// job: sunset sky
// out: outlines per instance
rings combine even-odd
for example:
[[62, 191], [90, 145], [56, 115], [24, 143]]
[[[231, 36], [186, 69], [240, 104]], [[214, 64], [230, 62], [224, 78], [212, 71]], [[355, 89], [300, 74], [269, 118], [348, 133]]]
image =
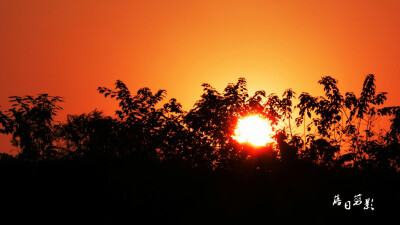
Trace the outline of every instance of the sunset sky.
[[[299, 94], [304, 91], [319, 95], [322, 89], [316, 82], [323, 76], [329, 75], [337, 78], [342, 92], [349, 91], [360, 92], [365, 76], [370, 73], [376, 74], [378, 91], [388, 91], [388, 105], [400, 105], [400, 0], [355, 1], [343, 0], [325, 1], [321, 0], [307, 1], [284, 0], [280, 1], [188, 1], [154, 1], [50, 0], [0, 0], [0, 110], [5, 111], [10, 106], [8, 96], [15, 95], [35, 95], [39, 93], [47, 93], [64, 97], [63, 110], [56, 119], [63, 121], [67, 114], [87, 113], [96, 108], [102, 110], [108, 115], [113, 115], [116, 108], [116, 102], [105, 98], [96, 91], [97, 87], [104, 86], [111, 88], [117, 79], [124, 81], [132, 92], [146, 86], [154, 90], [165, 89], [169, 92], [167, 98], [177, 98], [183, 105], [185, 110], [189, 110], [202, 93], [201, 83], [206, 82], [221, 90], [230, 82], [236, 82], [239, 77], [246, 77], [250, 93], [260, 89], [280, 94], [287, 88], [292, 88]], [[7, 152], [11, 148], [7, 136], [0, 134], [0, 152]]]

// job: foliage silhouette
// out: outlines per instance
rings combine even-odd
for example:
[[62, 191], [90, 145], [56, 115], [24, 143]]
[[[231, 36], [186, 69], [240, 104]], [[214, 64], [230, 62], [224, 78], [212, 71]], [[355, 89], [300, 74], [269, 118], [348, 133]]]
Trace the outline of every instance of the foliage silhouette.
[[[22, 97], [12, 96], [13, 107], [4, 113], [0, 111], [1, 133], [13, 134], [12, 143], [22, 150], [18, 157], [33, 160], [65, 156], [84, 157], [114, 157], [118, 158], [130, 156], [147, 157], [169, 163], [185, 164], [194, 167], [213, 169], [237, 169], [247, 160], [255, 156], [252, 146], [237, 143], [232, 137], [238, 120], [242, 117], [255, 114], [268, 119], [276, 134], [274, 138], [278, 141], [269, 144], [270, 157], [284, 161], [293, 161], [297, 159], [306, 162], [311, 162], [328, 167], [352, 166], [358, 168], [372, 168], [389, 170], [399, 168], [400, 107], [380, 107], [386, 100], [386, 92], [376, 93], [375, 78], [370, 73], [365, 79], [359, 98], [352, 91], [342, 95], [337, 85], [337, 80], [329, 76], [323, 77], [318, 83], [324, 87], [324, 96], [313, 96], [305, 92], [301, 93], [296, 104], [296, 93], [288, 88], [280, 97], [274, 93], [267, 96], [264, 90], [256, 91], [253, 96], [249, 96], [245, 78], [239, 78], [237, 83], [229, 83], [221, 94], [209, 84], [204, 83], [201, 97], [189, 112], [184, 112], [180, 103], [175, 99], [164, 102], [166, 91], [161, 89], [154, 93], [148, 88], [140, 88], [134, 96], [122, 81], [118, 79], [113, 90], [102, 86], [98, 88], [99, 93], [117, 100], [120, 105], [115, 118], [105, 116], [99, 111], [78, 115], [68, 115], [65, 124], [55, 124], [52, 117], [62, 108], [57, 105], [63, 98], [42, 94], [35, 98], [31, 96]], [[374, 128], [374, 121], [381, 116], [389, 116], [391, 123], [390, 129], [387, 133], [377, 132]], [[303, 127], [303, 133], [298, 133], [299, 127]]]
[[[0, 133], [13, 134], [12, 141], [21, 151], [16, 158], [6, 154], [0, 154], [0, 176], [4, 185], [0, 185], [0, 193], [6, 193], [1, 200], [10, 208], [18, 208], [16, 218], [22, 218], [18, 212], [24, 212], [24, 218], [35, 219], [40, 215], [52, 222], [56, 219], [65, 218], [82, 222], [81, 217], [92, 223], [96, 222], [113, 224], [142, 219], [147, 222], [181, 224], [203, 224], [212, 221], [218, 223], [244, 223], [249, 224], [263, 222], [292, 224], [288, 218], [295, 218], [297, 222], [335, 224], [362, 222], [377, 222], [370, 218], [389, 218], [398, 212], [399, 181], [400, 145], [400, 107], [382, 107], [387, 93], [376, 93], [374, 76], [370, 74], [366, 77], [359, 97], [352, 92], [340, 93], [337, 80], [331, 77], [323, 77], [318, 83], [324, 88], [324, 96], [313, 96], [305, 91], [298, 96], [291, 88], [279, 95], [260, 90], [249, 96], [246, 80], [240, 77], [236, 83], [229, 83], [223, 92], [219, 92], [209, 84], [203, 84], [203, 93], [192, 109], [187, 112], [183, 111], [181, 104], [175, 99], [165, 100], [166, 90], [159, 90], [154, 93], [148, 88], [141, 88], [133, 95], [124, 83], [118, 80], [113, 89], [98, 87], [98, 93], [117, 100], [119, 104], [115, 119], [97, 110], [79, 115], [68, 115], [65, 122], [56, 124], [53, 120], [63, 99], [43, 94], [36, 97], [10, 97], [15, 104], [8, 111], [0, 112]], [[232, 136], [239, 118], [255, 114], [268, 119], [275, 133], [273, 142], [261, 147], [235, 141]], [[366, 195], [373, 193], [377, 200], [376, 211], [366, 213], [362, 210], [351, 212], [332, 207], [330, 198], [339, 192], [348, 197], [360, 192]], [[379, 117], [389, 117], [390, 129], [386, 132], [375, 130], [374, 123]], [[37, 202], [43, 203], [44, 207], [36, 207]], [[88, 209], [93, 210], [96, 214], [90, 214]]]
[[[337, 86], [337, 81], [331, 77], [323, 77], [318, 83], [324, 86], [325, 96], [314, 97], [306, 93], [302, 93], [299, 97], [300, 103], [296, 106], [299, 110], [299, 116], [296, 120], [297, 127], [303, 123], [305, 128], [307, 125], [307, 131], [311, 131], [314, 127], [316, 132], [307, 134], [304, 132], [306, 146], [303, 157], [318, 162], [327, 166], [341, 165], [347, 162], [352, 162], [355, 167], [367, 167], [377, 163], [374, 156], [377, 150], [369, 150], [368, 148], [372, 146], [380, 146], [379, 149], [383, 149], [379, 141], [381, 137], [376, 134], [373, 128], [373, 123], [376, 119], [376, 115], [383, 115], [382, 112], [390, 116], [394, 115], [391, 111], [384, 108], [377, 109], [376, 107], [383, 104], [386, 99], [386, 92], [375, 94], [375, 80], [374, 75], [370, 74], [365, 79], [360, 97], [358, 99], [353, 92], [347, 92], [344, 97], [340, 92]], [[311, 123], [307, 124], [305, 122], [306, 115], [311, 119]], [[363, 125], [362, 122], [365, 122], [365, 136], [361, 131]], [[391, 156], [387, 155], [387, 157], [384, 161], [392, 161]], [[381, 157], [378, 161], [382, 161]], [[342, 153], [345, 150], [346, 154]]]
[[29, 95], [24, 97], [12, 96], [10, 102], [14, 103], [10, 109], [4, 113], [0, 112], [2, 128], [0, 132], [12, 135], [11, 143], [22, 150], [18, 157], [31, 160], [46, 159], [54, 157], [57, 155], [57, 148], [54, 144], [57, 138], [54, 131], [54, 125], [53, 118], [61, 108], [58, 103], [63, 101], [61, 97], [57, 96], [50, 96], [47, 94], [40, 94], [35, 98]]
[[[165, 98], [166, 90], [160, 90], [153, 94], [149, 88], [142, 88], [138, 90], [136, 95], [132, 96], [124, 83], [118, 80], [115, 84], [115, 89], [113, 90], [103, 87], [98, 88], [99, 93], [104, 94], [105, 97], [109, 96], [116, 99], [119, 103], [120, 109], [116, 111], [120, 128], [119, 133], [125, 135], [120, 139], [123, 143], [123, 153], [128, 155], [132, 153], [143, 155], [148, 155], [154, 158], [160, 157], [159, 153], [164, 156], [168, 151], [168, 156], [178, 154], [177, 152], [181, 151], [181, 143], [177, 143], [174, 134], [178, 134], [177, 129], [183, 132], [183, 128], [180, 123], [182, 119], [182, 108], [180, 103], [173, 99], [163, 105], [163, 107], [157, 108], [156, 105]], [[163, 145], [169, 145], [168, 149]]]
[[120, 153], [120, 149], [118, 137], [119, 125], [116, 120], [108, 116], [104, 116], [102, 111], [95, 110], [87, 114], [75, 115], [68, 115], [66, 123], [57, 126], [58, 135], [62, 138], [65, 151], [70, 151], [69, 156], [79, 157], [80, 156], [101, 157], [103, 154], [112, 157]]
[[231, 83], [225, 88], [223, 93], [220, 93], [207, 83], [202, 84], [204, 92], [200, 100], [197, 101], [193, 109], [189, 111], [185, 117], [185, 122], [191, 133], [191, 135], [195, 137], [197, 149], [196, 155], [207, 159], [210, 168], [219, 168], [232, 169], [236, 167], [251, 154], [248, 146], [241, 145], [233, 140], [232, 136], [238, 120], [242, 117], [254, 114], [270, 119], [272, 125], [277, 123], [279, 113], [287, 111], [281, 109], [283, 105], [276, 96], [270, 96], [270, 100], [267, 107], [263, 106], [262, 101], [266, 96], [265, 91], [256, 91], [254, 95], [249, 97], [246, 80], [243, 78], [239, 78], [236, 84]]

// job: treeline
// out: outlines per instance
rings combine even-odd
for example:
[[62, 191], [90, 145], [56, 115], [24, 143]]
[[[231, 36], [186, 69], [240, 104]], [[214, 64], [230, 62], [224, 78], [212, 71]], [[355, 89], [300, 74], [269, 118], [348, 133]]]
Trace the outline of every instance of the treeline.
[[[166, 91], [160, 90], [154, 93], [148, 88], [141, 88], [133, 95], [124, 83], [118, 79], [113, 89], [98, 87], [98, 93], [117, 100], [120, 105], [115, 117], [107, 116], [97, 110], [82, 115], [68, 115], [65, 122], [61, 123], [52, 120], [61, 109], [62, 97], [43, 94], [36, 96], [11, 96], [12, 107], [6, 111], [0, 111], [0, 133], [12, 135], [11, 143], [20, 150], [17, 159], [34, 161], [67, 158], [110, 158], [143, 157], [169, 163], [211, 169], [233, 169], [244, 165], [252, 160], [254, 167], [266, 166], [266, 160], [248, 159], [254, 149], [247, 145], [239, 144], [231, 138], [238, 119], [246, 115], [257, 114], [268, 119], [276, 132], [275, 141], [261, 150], [270, 153], [267, 157], [271, 165], [280, 161], [287, 163], [309, 162], [328, 167], [351, 167], [365, 169], [397, 170], [400, 166], [400, 107], [383, 107], [387, 92], [376, 93], [375, 80], [374, 75], [370, 74], [365, 78], [360, 95], [348, 92], [343, 95], [339, 90], [336, 79], [328, 76], [322, 78], [319, 83], [324, 89], [324, 96], [313, 96], [305, 91], [297, 96], [293, 90], [289, 89], [280, 96], [273, 94], [268, 95], [262, 89], [250, 97], [245, 78], [239, 78], [237, 83], [229, 83], [222, 93], [207, 83], [203, 84], [203, 93], [192, 109], [186, 112], [175, 98], [165, 101]], [[376, 120], [382, 117], [389, 117], [391, 128], [387, 131], [375, 129]], [[11, 157], [2, 153], [1, 158]]]

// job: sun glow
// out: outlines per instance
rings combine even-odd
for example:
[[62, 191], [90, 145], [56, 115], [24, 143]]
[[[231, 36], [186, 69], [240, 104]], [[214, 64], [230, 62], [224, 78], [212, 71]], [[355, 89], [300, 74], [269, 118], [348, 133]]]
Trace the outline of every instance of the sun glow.
[[264, 146], [268, 143], [274, 142], [271, 137], [273, 134], [272, 128], [269, 124], [267, 119], [264, 119], [257, 115], [252, 115], [239, 119], [236, 128], [232, 137], [234, 139], [240, 143], [246, 143], [246, 142], [255, 146]]

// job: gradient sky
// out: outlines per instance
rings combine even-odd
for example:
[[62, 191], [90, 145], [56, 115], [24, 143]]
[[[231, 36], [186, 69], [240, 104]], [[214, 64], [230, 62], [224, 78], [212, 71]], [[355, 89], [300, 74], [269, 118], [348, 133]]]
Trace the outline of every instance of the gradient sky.
[[[115, 101], [108, 99], [97, 93], [96, 88], [100, 86], [112, 87], [117, 78], [124, 81], [133, 93], [140, 87], [149, 86], [152, 90], [167, 89], [169, 98], [176, 97], [188, 111], [202, 93], [201, 83], [206, 82], [221, 90], [230, 82], [236, 82], [239, 77], [246, 77], [250, 92], [262, 89], [280, 94], [287, 88], [292, 88], [298, 93], [305, 91], [318, 95], [322, 89], [316, 82], [323, 76], [328, 75], [338, 78], [340, 90], [360, 92], [363, 80], [368, 73], [376, 74], [378, 91], [388, 91], [388, 105], [400, 105], [400, 41], [400, 0], [355, 1], [343, 0], [325, 1], [321, 0], [307, 1], [217, 1], [180, 1], [170, 0], [166, 1], [78, 0], [0, 0], [0, 102], [1, 110], [9, 109], [8, 96], [46, 93], [65, 97], [64, 109], [58, 117], [59, 121], [65, 119], [67, 114], [87, 113], [96, 108], [111, 116], [116, 107]], [[6, 135], [0, 135], [0, 151], [4, 152], [11, 148]]]

